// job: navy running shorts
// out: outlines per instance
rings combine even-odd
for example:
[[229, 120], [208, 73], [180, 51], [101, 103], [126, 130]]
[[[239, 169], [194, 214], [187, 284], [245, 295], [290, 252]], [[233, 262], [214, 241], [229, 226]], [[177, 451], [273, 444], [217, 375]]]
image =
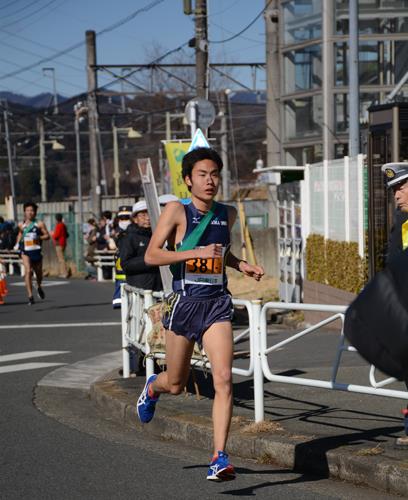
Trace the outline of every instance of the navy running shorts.
[[177, 293], [172, 293], [166, 300], [162, 323], [165, 329], [173, 331], [175, 334], [183, 336], [189, 340], [197, 342], [200, 347], [202, 346], [202, 337], [211, 325], [219, 322], [232, 321], [233, 311], [232, 299], [230, 295], [224, 293], [213, 298], [199, 298], [184, 296]]

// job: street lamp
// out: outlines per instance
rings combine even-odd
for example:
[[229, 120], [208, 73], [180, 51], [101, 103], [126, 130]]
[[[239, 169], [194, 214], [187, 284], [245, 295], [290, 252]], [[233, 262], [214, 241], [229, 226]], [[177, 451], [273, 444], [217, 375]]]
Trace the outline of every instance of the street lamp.
[[48, 71], [52, 73], [53, 85], [53, 94], [54, 110], [54, 114], [58, 114], [58, 100], [56, 84], [55, 68], [53, 67], [44, 67], [46, 68], [42, 68], [43, 72], [43, 75], [47, 75]]
[[79, 220], [80, 224], [81, 236], [82, 238], [83, 224], [83, 203], [82, 194], [81, 171], [81, 164], [80, 141], [80, 136], [79, 123], [85, 119], [84, 115], [88, 112], [88, 108], [84, 106], [82, 102], [78, 102], [78, 103], [74, 105], [75, 122], [74, 120], [76, 143], [76, 152], [77, 174], [77, 190], [79, 210]]
[[112, 126], [113, 138], [114, 166], [114, 173], [113, 175], [114, 179], [115, 193], [115, 197], [120, 197], [120, 181], [119, 162], [118, 139], [118, 132], [127, 132], [127, 137], [131, 139], [137, 139], [142, 137], [142, 134], [136, 130], [132, 127], [121, 127], [123, 128], [116, 127], [114, 122]]

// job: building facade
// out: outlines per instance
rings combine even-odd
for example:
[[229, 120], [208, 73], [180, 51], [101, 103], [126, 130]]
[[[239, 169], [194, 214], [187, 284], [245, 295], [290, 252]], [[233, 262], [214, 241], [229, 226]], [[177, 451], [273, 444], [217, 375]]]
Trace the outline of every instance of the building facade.
[[[278, 127], [275, 120], [279, 119], [280, 143], [280, 163], [286, 165], [300, 165], [344, 156], [348, 154], [349, 104], [348, 80], [349, 66], [349, 0], [282, 0], [274, 2], [266, 13], [267, 51], [269, 70], [268, 84], [274, 87], [269, 93], [269, 109], [279, 108], [279, 115], [275, 111], [270, 127]], [[363, 129], [367, 121], [367, 109], [370, 105], [383, 103], [386, 97], [408, 70], [408, 0], [359, 0], [359, 49], [360, 123]], [[408, 86], [399, 95], [399, 99], [408, 99]], [[277, 161], [268, 154], [268, 165]], [[279, 80], [277, 76], [276, 64], [279, 60]]]

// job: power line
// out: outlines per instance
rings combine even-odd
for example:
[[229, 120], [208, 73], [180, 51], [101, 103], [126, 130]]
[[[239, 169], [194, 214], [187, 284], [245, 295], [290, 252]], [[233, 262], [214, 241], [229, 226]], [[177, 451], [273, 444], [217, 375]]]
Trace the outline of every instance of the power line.
[[23, 11], [28, 9], [28, 8], [42, 0], [34, 0], [29, 4], [24, 6], [18, 10], [14, 12], [6, 14], [2, 14], [2, 18], [12, 17], [13, 16]]
[[0, 26], [0, 29], [2, 29], [16, 24], [36, 14], [42, 10], [43, 10], [49, 6], [53, 3], [54, 3], [58, 0], [50, 0], [49, 2], [35, 11], [31, 13], [26, 15], [19, 19], [7, 24]]
[[[0, 76], [0, 80], [8, 78], [13, 77], [25, 71], [27, 71], [47, 62], [51, 61], [76, 49], [84, 45], [86, 41], [81, 41], [67, 48], [57, 52], [53, 55], [46, 57], [19, 70]], [[107, 33], [119, 27], [133, 19], [140, 14], [148, 11], [155, 7], [159, 4], [165, 0], [156, 0], [151, 2], [145, 6], [135, 11], [131, 14], [111, 25], [96, 33], [98, 35], [102, 35]], [[56, 0], [51, 0], [50, 4], [55, 1]], [[1, 30], [4, 26], [0, 28]]]
[[227, 39], [215, 41], [208, 40], [209, 43], [216, 44], [225, 43], [230, 41], [240, 36], [241, 35], [251, 27], [263, 14], [272, 2], [272, 0], [269, 0], [268, 4], [263, 8], [260, 12], [247, 26], [237, 33]]
[[10, 6], [11, 5], [12, 5], [19, 1], [20, 0], [12, 0], [12, 1], [5, 5], [1, 6], [0, 5], [0, 10], [1, 10]]
[[[2, 31], [8, 35], [8, 37], [12, 37], [20, 39], [25, 41], [31, 44], [33, 44], [45, 49], [54, 51], [54, 47], [44, 44], [21, 35], [19, 35], [10, 31], [0, 29], [0, 31]], [[84, 63], [85, 59], [71, 54], [66, 54], [70, 57], [82, 63]], [[0, 39], [0, 43], [4, 43], [4, 39]]]

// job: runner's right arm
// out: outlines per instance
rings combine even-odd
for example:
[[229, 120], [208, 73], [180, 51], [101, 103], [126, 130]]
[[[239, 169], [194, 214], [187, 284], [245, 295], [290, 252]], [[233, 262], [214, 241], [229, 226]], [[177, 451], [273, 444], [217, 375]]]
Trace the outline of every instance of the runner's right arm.
[[185, 220], [185, 213], [183, 205], [179, 202], [170, 202], [165, 207], [159, 218], [158, 224], [153, 234], [145, 255], [145, 260], [146, 264], [154, 266], [170, 265], [186, 261], [190, 259], [202, 258], [202, 259], [218, 257], [222, 257], [222, 245], [211, 244], [203, 248], [198, 248], [190, 250], [177, 252], [175, 251], [168, 251], [163, 248], [167, 240], [174, 238], [178, 228], [184, 224]]

